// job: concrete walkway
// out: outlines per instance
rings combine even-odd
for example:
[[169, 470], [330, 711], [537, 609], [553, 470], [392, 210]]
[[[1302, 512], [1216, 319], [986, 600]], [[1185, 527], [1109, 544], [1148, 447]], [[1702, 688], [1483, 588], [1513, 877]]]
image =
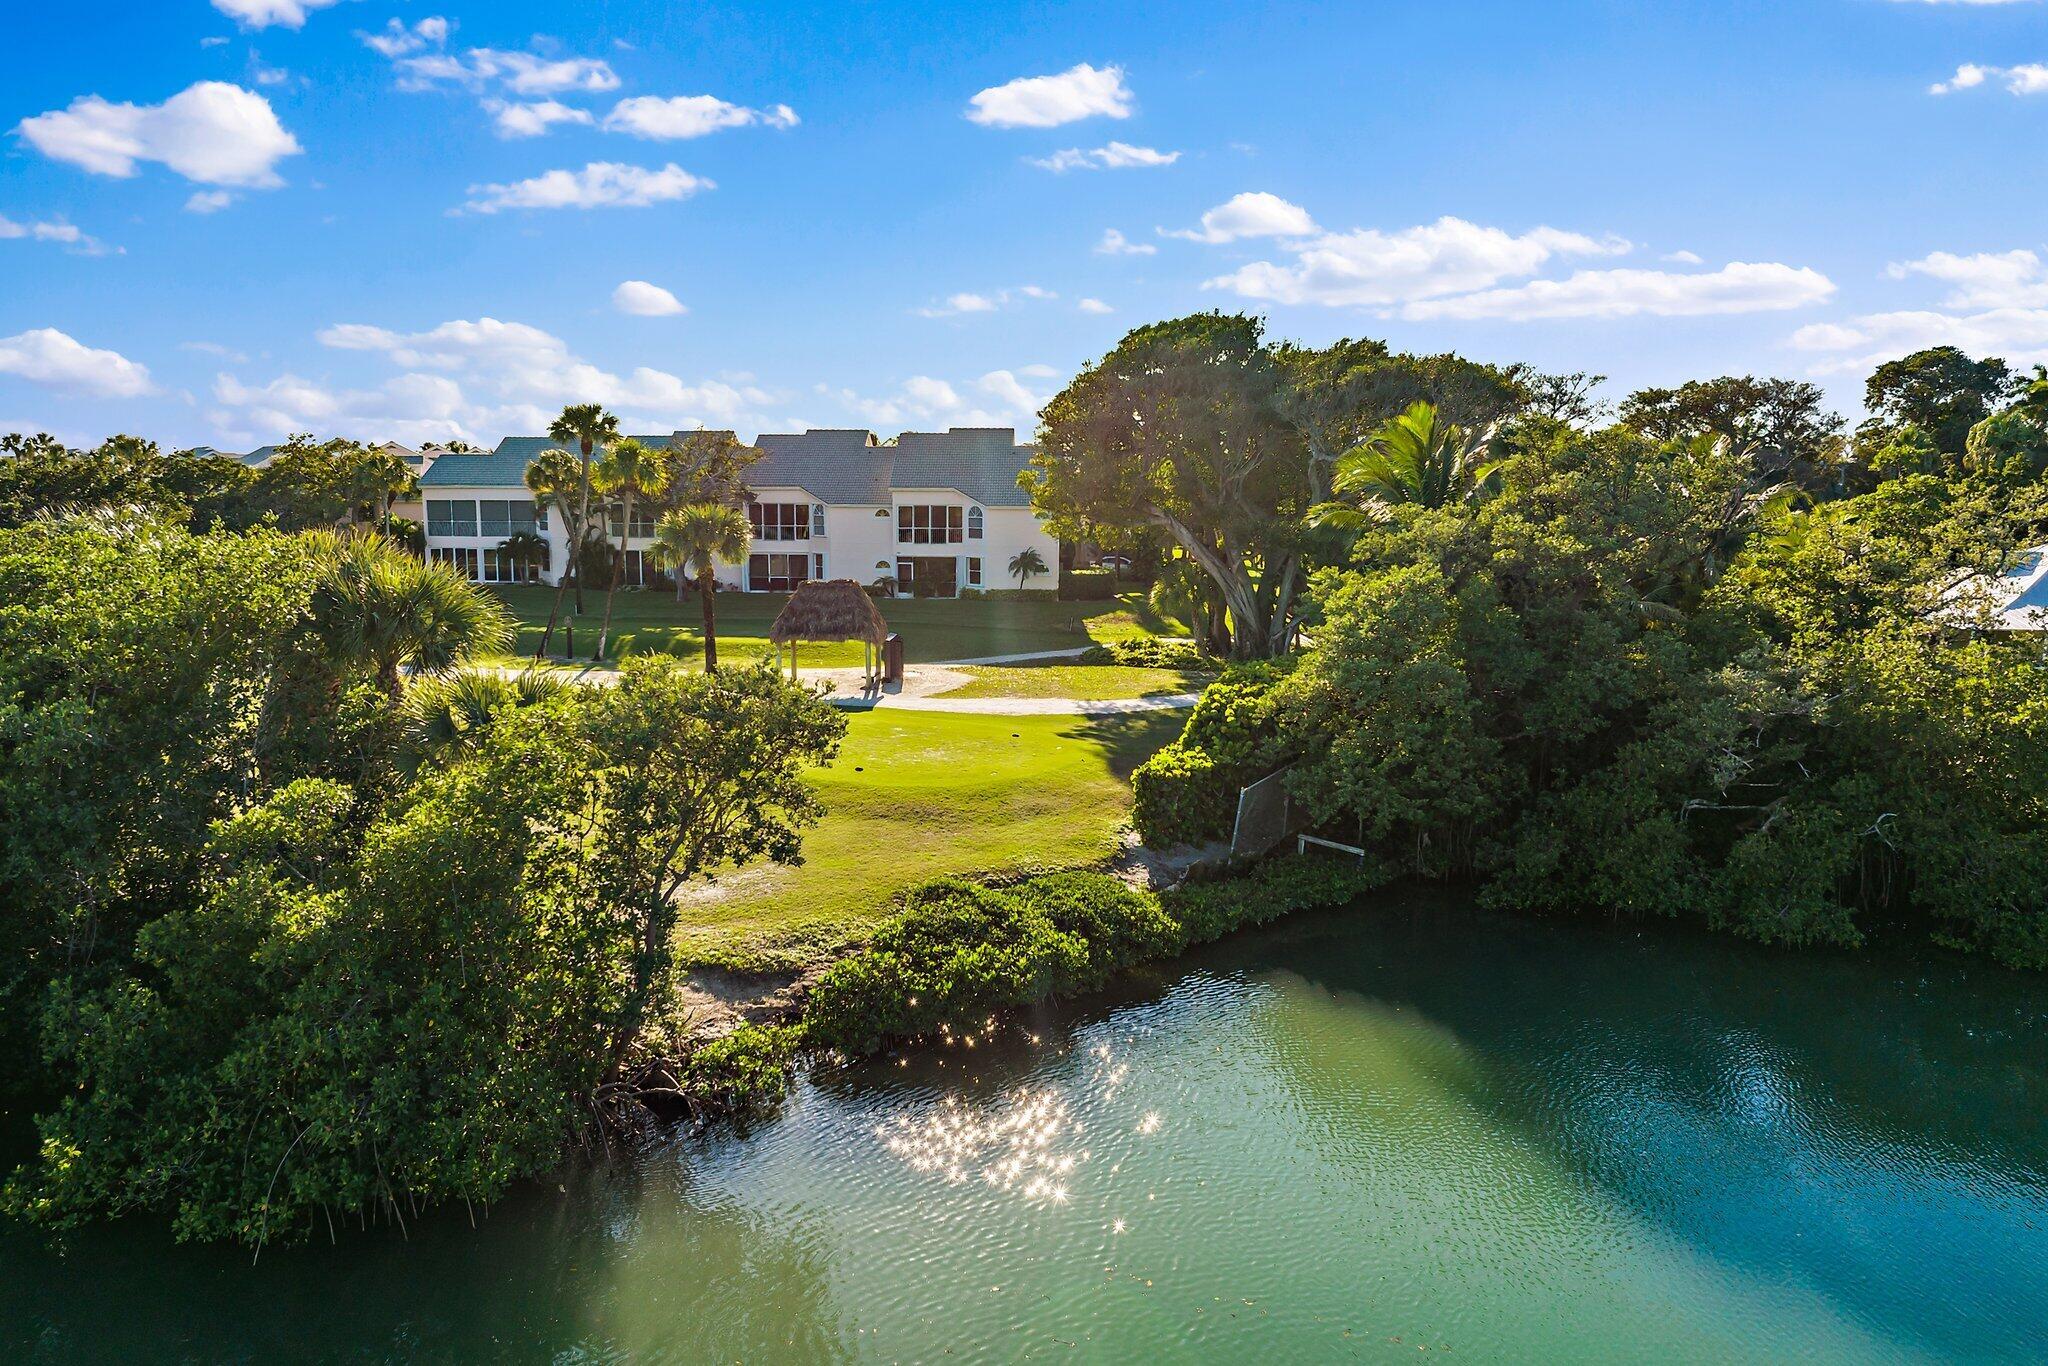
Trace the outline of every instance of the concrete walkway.
[[[1050, 652], [906, 666], [904, 682], [868, 690], [860, 668], [798, 668], [798, 680], [827, 690], [826, 699], [845, 710], [887, 709], [946, 713], [1024, 716], [1049, 715], [1102, 716], [1189, 709], [1199, 700], [1200, 693], [1167, 694], [1130, 699], [1088, 700], [1065, 698], [952, 698], [940, 696], [974, 681], [959, 668], [1067, 657], [1080, 651]], [[572, 681], [601, 686], [611, 685], [620, 674], [612, 667], [557, 665], [554, 671]], [[507, 676], [517, 675], [517, 669], [502, 665], [497, 671]]]

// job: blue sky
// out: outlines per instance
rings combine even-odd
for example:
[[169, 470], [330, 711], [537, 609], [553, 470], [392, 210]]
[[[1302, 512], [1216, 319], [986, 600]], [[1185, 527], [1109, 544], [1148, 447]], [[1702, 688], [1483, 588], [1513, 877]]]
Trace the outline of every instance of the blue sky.
[[1139, 322], [1213, 306], [1265, 313], [1274, 334], [1318, 343], [1346, 335], [1610, 376], [1607, 393], [1731, 371], [1814, 377], [1853, 415], [1871, 360], [1942, 340], [2027, 363], [2048, 359], [2048, 0], [1783, 0], [1779, 3], [946, 4], [720, 5], [628, 0], [579, 7], [508, 0], [137, 0], [13, 7], [0, 140], [0, 425], [89, 442], [116, 430], [238, 449], [296, 430], [418, 441], [532, 432], [565, 402], [596, 398], [641, 428], [1018, 425], [1075, 370]]

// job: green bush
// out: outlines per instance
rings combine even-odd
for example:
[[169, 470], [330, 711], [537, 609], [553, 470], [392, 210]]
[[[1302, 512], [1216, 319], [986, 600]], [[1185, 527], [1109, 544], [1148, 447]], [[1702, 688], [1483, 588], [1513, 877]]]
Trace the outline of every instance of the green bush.
[[1263, 924], [1292, 912], [1342, 905], [1387, 883], [1390, 874], [1378, 864], [1357, 864], [1320, 859], [1286, 858], [1265, 862], [1245, 876], [1193, 884], [1167, 892], [1162, 898], [1163, 910], [1176, 925], [1186, 946], [1209, 942], [1246, 925]]
[[[1079, 570], [1069, 569], [1060, 572], [1057, 596], [1065, 601], [1104, 601], [1113, 599], [1118, 595], [1119, 587], [1107, 570], [1095, 569]], [[1124, 584], [1131, 586], [1127, 575]]]
[[1151, 638], [1142, 638], [1096, 645], [1081, 653], [1080, 663], [1091, 665], [1111, 665], [1192, 670], [1214, 667], [1216, 662], [1191, 641], [1170, 641]]
[[1277, 685], [1294, 670], [1294, 658], [1232, 665], [1202, 693], [1180, 738], [1135, 770], [1133, 825], [1148, 848], [1162, 848], [1226, 837], [1232, 828], [1239, 788], [1266, 775], [1286, 759], [1278, 734]]
[[763, 1026], [744, 1023], [730, 1033], [703, 1045], [688, 1057], [678, 1088], [695, 1101], [728, 1110], [775, 1104], [786, 1095], [794, 1056], [805, 1038], [801, 1025]]
[[934, 882], [909, 894], [904, 910], [858, 951], [827, 970], [813, 990], [804, 1020], [807, 1041], [856, 1053], [872, 1052], [891, 1039], [925, 1035], [943, 1026], [970, 1031], [992, 1012], [1068, 992], [1098, 988], [1119, 970], [1170, 957], [1185, 947], [1295, 910], [1341, 904], [1385, 882], [1379, 868], [1297, 860], [1268, 863], [1251, 875], [1159, 895], [1135, 889], [1105, 874], [1053, 873], [998, 890], [950, 879]]
[[1197, 844], [1227, 836], [1233, 823], [1237, 789], [1206, 752], [1177, 741], [1160, 750], [1133, 772], [1133, 825], [1146, 846], [1160, 850], [1183, 844]]
[[950, 879], [933, 882], [908, 894], [904, 911], [877, 931], [866, 947], [830, 968], [814, 987], [805, 1021], [815, 1042], [856, 1052], [871, 1052], [889, 1038], [921, 1035], [943, 1024], [969, 1025], [995, 1008], [1027, 1002], [1065, 990], [1082, 980], [1088, 966], [1088, 947], [1076, 936], [1060, 931], [1043, 911], [1021, 895]]
[[1055, 928], [1084, 942], [1088, 958], [1081, 986], [1095, 988], [1125, 967], [1170, 956], [1183, 947], [1180, 929], [1164, 911], [1158, 899], [1112, 876], [1098, 873], [1061, 873], [1034, 878], [1013, 890], [1045, 914]]

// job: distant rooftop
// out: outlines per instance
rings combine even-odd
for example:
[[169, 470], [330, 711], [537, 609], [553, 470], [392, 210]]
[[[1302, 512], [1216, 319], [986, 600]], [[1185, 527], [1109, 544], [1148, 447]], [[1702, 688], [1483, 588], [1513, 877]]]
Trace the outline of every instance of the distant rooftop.
[[[1014, 428], [953, 428], [946, 432], [904, 432], [895, 446], [885, 446], [867, 429], [814, 428], [800, 433], [762, 433], [754, 443], [767, 453], [749, 470], [748, 483], [755, 488], [798, 488], [823, 503], [887, 505], [891, 489], [952, 489], [985, 506], [1027, 507], [1030, 499], [1016, 483], [1033, 450], [1017, 443]], [[558, 444], [546, 437], [507, 437], [491, 452], [476, 454], [440, 454], [421, 478], [422, 488], [523, 486], [525, 469], [540, 453]], [[645, 445], [670, 446], [691, 434], [685, 430], [666, 435], [634, 437]]]

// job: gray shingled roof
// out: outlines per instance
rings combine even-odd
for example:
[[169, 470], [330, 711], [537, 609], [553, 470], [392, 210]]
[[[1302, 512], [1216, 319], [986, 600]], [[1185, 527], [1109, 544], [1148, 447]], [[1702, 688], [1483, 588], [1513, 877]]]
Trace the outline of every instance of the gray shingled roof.
[[747, 470], [747, 483], [754, 488], [797, 487], [826, 503], [888, 505], [890, 500], [892, 449], [875, 445], [873, 434], [865, 429], [814, 429], [798, 434], [761, 433], [754, 444], [767, 454]]
[[[433, 464], [420, 478], [421, 488], [450, 487], [523, 487], [526, 468], [541, 453], [558, 445], [547, 437], [506, 437], [494, 451], [480, 454], [445, 453], [437, 456]], [[638, 436], [634, 439], [651, 446], [667, 446], [671, 440], [668, 434]]]
[[[1013, 428], [955, 428], [943, 433], [904, 432], [895, 447], [878, 446], [867, 429], [812, 429], [802, 433], [764, 433], [754, 442], [767, 454], [748, 471], [748, 483], [755, 488], [799, 488], [825, 503], [887, 505], [892, 488], [951, 488], [987, 506], [1025, 507], [1030, 499], [1015, 483], [1033, 448], [1017, 445]], [[555, 443], [544, 437], [507, 437], [486, 454], [441, 454], [420, 480], [422, 487], [520, 487], [530, 461]], [[647, 445], [664, 446], [689, 433], [639, 437]]]
[[1029, 497], [1017, 484], [1018, 476], [1028, 463], [1034, 448], [1017, 445], [1014, 428], [954, 428], [944, 433], [906, 432], [899, 436], [892, 483], [895, 488], [954, 488], [985, 506], [1029, 507]]
[[244, 465], [254, 468], [259, 468], [277, 452], [279, 448], [275, 443], [258, 447], [238, 457]]

